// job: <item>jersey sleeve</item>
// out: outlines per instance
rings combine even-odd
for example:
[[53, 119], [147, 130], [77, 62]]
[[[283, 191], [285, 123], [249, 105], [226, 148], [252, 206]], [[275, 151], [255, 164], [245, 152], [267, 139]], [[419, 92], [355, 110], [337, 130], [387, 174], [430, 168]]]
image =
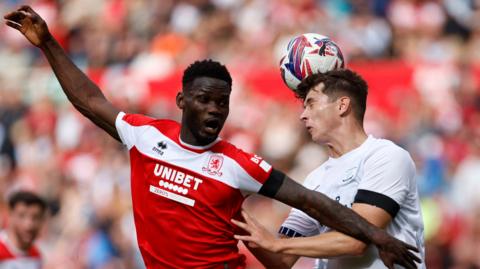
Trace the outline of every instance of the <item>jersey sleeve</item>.
[[240, 190], [245, 191], [251, 193], [257, 193], [270, 176], [273, 169], [271, 165], [258, 155], [247, 153], [241, 150], [237, 149], [235, 158], [238, 163], [242, 168], [240, 172], [238, 173], [236, 178], [238, 187]]
[[287, 218], [281, 226], [279, 230], [279, 234], [284, 235], [288, 237], [305, 237], [312, 236], [316, 235], [320, 233], [320, 228], [319, 230], [320, 225], [317, 221], [312, 218], [305, 213], [297, 209], [293, 208], [289, 214]]
[[[304, 237], [313, 236], [318, 234], [322, 231], [320, 229], [321, 225], [318, 221], [314, 219], [302, 211], [294, 208], [292, 208], [287, 218], [281, 226], [279, 230], [279, 234], [284, 235], [288, 237]], [[310, 189], [314, 189], [316, 185], [314, 178], [311, 173], [305, 180], [303, 184], [304, 187]]]
[[137, 114], [127, 114], [121, 111], [117, 116], [115, 124], [118, 133], [121, 140], [123, 144], [127, 146], [128, 149], [131, 149], [136, 143], [137, 138], [139, 135], [139, 131], [138, 127], [147, 125], [154, 120], [151, 118], [143, 115]]
[[409, 184], [412, 182], [415, 175], [415, 166], [408, 152], [398, 147], [387, 147], [366, 158], [364, 167], [365, 171], [363, 176], [359, 184], [358, 190], [353, 203], [364, 203], [379, 207], [388, 212], [394, 218], [401, 205], [406, 200], [409, 188]]

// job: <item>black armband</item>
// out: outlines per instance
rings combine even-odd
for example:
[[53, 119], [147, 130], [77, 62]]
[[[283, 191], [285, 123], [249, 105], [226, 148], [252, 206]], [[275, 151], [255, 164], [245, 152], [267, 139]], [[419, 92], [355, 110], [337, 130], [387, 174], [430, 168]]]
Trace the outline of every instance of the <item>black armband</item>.
[[272, 171], [269, 177], [264, 183], [260, 189], [258, 193], [260, 194], [271, 198], [275, 197], [276, 194], [282, 185], [285, 178], [285, 174], [282, 172], [275, 169], [272, 169]]
[[355, 197], [354, 203], [363, 203], [372, 205], [383, 209], [391, 215], [393, 219], [399, 211], [400, 207], [396, 201], [389, 197], [383, 194], [374, 191], [359, 189]]

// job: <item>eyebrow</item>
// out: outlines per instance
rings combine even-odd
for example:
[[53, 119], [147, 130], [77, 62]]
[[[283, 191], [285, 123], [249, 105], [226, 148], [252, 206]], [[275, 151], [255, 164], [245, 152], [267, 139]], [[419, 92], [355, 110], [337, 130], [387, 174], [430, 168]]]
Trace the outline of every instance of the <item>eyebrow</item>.
[[308, 97], [304, 102], [303, 106], [306, 107], [306, 106], [314, 101], [312, 97]]
[[[208, 94], [211, 92], [207, 89], [203, 88], [199, 88], [196, 92], [195, 90], [193, 94], [194, 95]], [[223, 92], [219, 94], [222, 98], [228, 98], [230, 97], [230, 93], [226, 92]]]

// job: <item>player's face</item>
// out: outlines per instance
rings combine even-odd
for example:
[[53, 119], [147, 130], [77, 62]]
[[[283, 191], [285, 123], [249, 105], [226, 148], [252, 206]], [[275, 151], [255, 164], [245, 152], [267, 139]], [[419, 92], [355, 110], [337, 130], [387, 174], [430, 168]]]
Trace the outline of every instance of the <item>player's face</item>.
[[182, 129], [187, 128], [186, 132], [182, 131], [182, 135], [187, 133], [187, 138], [191, 141], [185, 141], [199, 145], [205, 145], [214, 141], [218, 136], [223, 127], [225, 121], [229, 113], [229, 101], [231, 89], [227, 82], [218, 79], [206, 77], [199, 77], [194, 80], [190, 88], [185, 90], [177, 96], [177, 105], [183, 110], [182, 119]]
[[329, 100], [328, 96], [322, 93], [323, 84], [321, 84], [309, 91], [304, 102], [304, 110], [301, 115], [301, 119], [304, 123], [314, 142], [323, 144], [328, 142], [330, 133], [339, 125], [339, 120], [337, 108], [337, 102]]
[[15, 235], [20, 248], [24, 249], [28, 249], [36, 238], [40, 230], [44, 220], [45, 211], [38, 205], [28, 205], [21, 202], [16, 204], [14, 208], [10, 211], [9, 224]]

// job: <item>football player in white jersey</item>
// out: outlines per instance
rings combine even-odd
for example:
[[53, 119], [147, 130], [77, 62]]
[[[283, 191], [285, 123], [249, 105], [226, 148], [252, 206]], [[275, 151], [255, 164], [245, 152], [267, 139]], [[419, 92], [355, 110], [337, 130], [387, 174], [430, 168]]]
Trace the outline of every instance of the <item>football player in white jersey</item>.
[[[71, 60], [49, 31], [45, 22], [30, 6], [24, 6], [4, 16], [6, 25], [19, 31], [35, 46], [39, 48], [50, 64], [65, 94], [78, 111], [117, 140], [125, 144], [129, 149], [132, 174], [132, 198], [138, 239], [143, 258], [148, 268], [244, 268], [243, 258], [238, 254], [237, 241], [233, 238], [235, 226], [228, 221], [240, 213], [241, 203], [245, 197], [241, 191], [256, 192], [301, 209], [325, 224], [368, 243], [372, 242], [381, 250], [383, 261], [392, 268], [394, 262], [413, 268], [415, 256], [410, 250], [417, 249], [394, 238], [381, 229], [370, 224], [351, 210], [344, 207], [320, 193], [305, 188], [269, 165], [257, 156], [244, 153], [229, 143], [221, 140], [218, 136], [228, 115], [232, 80], [226, 67], [212, 60], [197, 61], [186, 69], [182, 80], [183, 88], [177, 95], [177, 105], [182, 111], [181, 122], [152, 118], [142, 115], [124, 113], [107, 100], [101, 91]], [[210, 255], [191, 247], [195, 242], [214, 254]], [[187, 223], [180, 229], [170, 229], [180, 223]], [[231, 165], [222, 166], [223, 157]], [[228, 167], [229, 173], [220, 172]], [[201, 223], [200, 229], [194, 224]], [[152, 139], [157, 138], [162, 137], [161, 141]], [[221, 195], [212, 195], [216, 191]], [[235, 207], [231, 210], [226, 205]]]
[[[367, 135], [363, 127], [363, 121], [366, 108], [367, 84], [358, 74], [346, 69], [309, 76], [301, 83], [296, 92], [297, 97], [304, 101], [304, 110], [301, 117], [314, 142], [325, 145], [328, 151], [329, 159], [319, 167], [309, 174], [304, 183], [305, 187], [323, 193], [347, 207], [351, 208], [373, 224], [384, 229], [393, 236], [417, 247], [420, 251], [420, 256], [424, 261], [424, 247], [423, 224], [415, 176], [415, 166], [408, 152], [388, 140], [375, 138]], [[315, 268], [385, 268], [377, 251], [349, 236], [331, 229], [311, 218], [300, 210], [292, 209], [291, 213], [280, 228], [280, 237], [287, 237], [291, 239], [277, 238], [272, 235], [262, 226], [245, 213], [246, 223], [234, 222], [251, 233], [246, 236], [236, 236], [240, 240], [250, 241], [253, 246], [259, 246], [272, 252], [259, 251], [257, 257], [269, 268], [291, 267], [301, 255], [318, 258]], [[425, 268], [425, 263], [416, 263], [417, 268]]]

